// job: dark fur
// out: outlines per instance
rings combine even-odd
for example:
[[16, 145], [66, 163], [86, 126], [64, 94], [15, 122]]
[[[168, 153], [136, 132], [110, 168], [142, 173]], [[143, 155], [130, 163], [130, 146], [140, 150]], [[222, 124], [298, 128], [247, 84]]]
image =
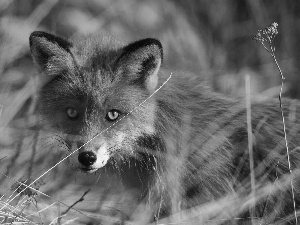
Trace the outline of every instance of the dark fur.
[[[230, 205], [212, 213], [201, 214], [196, 218], [205, 220], [216, 218], [222, 213], [223, 217], [229, 221], [241, 223], [247, 221], [249, 205], [243, 206], [250, 192], [250, 175], [245, 101], [234, 100], [213, 92], [206, 86], [200, 76], [196, 76], [176, 71], [166, 85], [140, 107], [131, 112], [137, 105], [143, 101], [160, 85], [167, 79], [171, 73], [160, 68], [158, 78], [158, 85], [155, 85], [155, 76], [151, 81], [154, 72], [162, 60], [162, 47], [159, 41], [151, 38], [125, 45], [121, 44], [110, 38], [93, 35], [66, 41], [36, 32], [30, 37], [33, 57], [38, 68], [44, 68], [41, 72], [54, 78], [41, 89], [39, 101], [41, 114], [46, 120], [46, 125], [56, 132], [65, 134], [66, 143], [85, 143], [101, 131], [107, 128], [110, 124], [103, 120], [107, 108], [119, 109], [126, 117], [84, 149], [89, 150], [104, 139], [114, 140], [114, 134], [124, 128], [128, 135], [140, 134], [135, 138], [127, 137], [125, 144], [113, 146], [110, 150], [110, 161], [116, 162], [119, 155], [127, 161], [135, 158], [146, 163], [136, 165], [145, 167], [149, 186], [148, 193], [151, 197], [151, 212], [161, 217], [173, 214], [180, 211], [229, 197]], [[289, 172], [280, 107], [278, 101], [252, 103], [252, 127], [255, 175], [257, 187], [257, 198], [255, 214], [256, 220], [264, 224], [277, 223], [293, 223], [293, 207], [290, 183], [285, 180]], [[297, 210], [299, 205], [299, 179], [298, 174], [299, 154], [297, 149], [299, 145], [299, 102], [284, 99], [283, 108], [286, 120], [291, 167], [294, 172], [293, 177], [296, 204]], [[75, 122], [68, 119], [65, 114], [65, 105], [76, 107], [82, 119]], [[36, 59], [49, 42], [55, 45], [49, 45], [53, 50], [52, 54], [43, 55], [45, 60]], [[271, 192], [264, 192], [263, 188], [276, 181]], [[59, 60], [66, 57], [69, 65], [62, 68]], [[240, 220], [229, 220], [237, 217], [245, 218]], [[148, 127], [155, 127], [152, 133]], [[52, 58], [57, 56], [58, 60]]]

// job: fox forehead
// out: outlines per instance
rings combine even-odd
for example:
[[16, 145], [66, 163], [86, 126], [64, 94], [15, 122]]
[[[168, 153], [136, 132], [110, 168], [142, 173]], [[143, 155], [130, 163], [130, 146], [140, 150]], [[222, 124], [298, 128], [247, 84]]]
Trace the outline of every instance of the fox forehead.
[[[109, 88], [120, 84], [121, 77], [115, 73], [115, 64], [122, 51], [121, 49], [123, 45], [118, 41], [116, 39], [101, 35], [96, 34], [82, 37], [78, 37], [72, 40], [73, 45], [70, 51], [72, 52], [73, 58], [76, 64], [75, 71], [68, 71], [70, 78], [80, 83], [81, 89], [83, 88], [90, 91], [95, 90], [96, 92], [101, 90], [106, 92]], [[122, 84], [125, 80], [123, 78]]]
[[117, 39], [97, 34], [93, 34], [82, 38], [72, 39], [73, 45], [71, 49], [74, 59], [77, 65], [75, 74], [70, 74], [72, 81], [68, 83], [76, 83], [78, 88], [94, 99], [97, 103], [104, 102], [108, 99], [113, 101], [117, 98], [121, 105], [126, 102], [130, 104], [130, 98], [132, 99], [139, 98], [137, 100], [144, 99], [145, 91], [132, 84], [130, 78], [117, 73], [116, 63], [123, 51], [124, 43], [119, 42]]
[[121, 43], [116, 39], [110, 36], [103, 35], [97, 34], [92, 34], [94, 35], [82, 36], [78, 37], [74, 39], [71, 39], [73, 46], [71, 50], [76, 59], [77, 63], [82, 67], [88, 68], [90, 67], [95, 69], [98, 68], [109, 68], [115, 61], [119, 55], [121, 50], [120, 50], [124, 44]]
[[59, 76], [54, 81], [47, 85], [45, 90], [50, 88], [53, 97], [57, 95], [58, 101], [65, 99], [69, 101], [72, 100], [89, 108], [98, 109], [115, 108], [126, 111], [130, 110], [136, 102], [140, 102], [147, 97], [147, 93], [142, 89], [125, 81], [124, 78], [120, 79], [113, 79], [115, 74], [102, 68], [93, 69], [85, 68], [78, 68], [77, 73], [66, 73], [61, 76]]

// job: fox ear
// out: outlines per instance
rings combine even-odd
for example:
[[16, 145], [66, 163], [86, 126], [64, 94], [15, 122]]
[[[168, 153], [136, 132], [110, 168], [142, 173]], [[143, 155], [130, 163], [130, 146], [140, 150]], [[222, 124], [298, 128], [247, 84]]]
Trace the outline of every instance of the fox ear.
[[40, 72], [44, 72], [50, 75], [56, 75], [60, 74], [63, 70], [70, 70], [74, 65], [73, 58], [70, 49], [72, 47], [72, 43], [62, 38], [45, 32], [40, 31], [36, 31], [31, 34], [29, 40], [31, 53], [33, 58], [34, 63]]
[[128, 45], [123, 48], [123, 52], [117, 63], [118, 71], [122, 73], [130, 79], [134, 84], [143, 85], [146, 89], [150, 91], [154, 91], [157, 85], [158, 81], [158, 74], [161, 64], [162, 64], [163, 54], [162, 44], [158, 40], [149, 38], [132, 43]]

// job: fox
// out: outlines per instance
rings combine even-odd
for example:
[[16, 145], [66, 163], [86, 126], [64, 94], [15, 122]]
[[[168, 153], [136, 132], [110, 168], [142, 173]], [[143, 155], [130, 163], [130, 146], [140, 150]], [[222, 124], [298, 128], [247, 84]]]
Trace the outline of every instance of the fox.
[[[296, 224], [298, 219], [297, 211], [300, 205], [299, 167], [300, 159], [299, 149], [300, 113], [300, 105], [298, 101], [284, 98], [282, 103], [283, 117], [278, 99], [251, 103], [251, 131], [247, 122], [247, 110], [243, 99], [226, 96], [216, 92], [208, 85], [202, 75], [196, 75], [184, 71], [168, 69], [163, 63], [163, 44], [153, 37], [127, 43], [109, 35], [93, 34], [76, 36], [68, 39], [42, 31], [35, 31], [29, 37], [30, 49], [33, 61], [43, 82], [38, 95], [38, 110], [45, 127], [61, 137], [61, 142], [69, 152], [69, 159], [75, 170], [85, 173], [91, 173], [109, 168], [112, 173], [122, 170], [140, 171], [145, 191], [151, 209], [146, 213], [147, 219], [142, 224], [153, 222], [173, 222], [189, 224], [250, 224], [251, 220], [258, 224]], [[254, 169], [250, 170], [249, 135], [251, 140]], [[251, 185], [250, 176], [254, 177], [255, 184]]]

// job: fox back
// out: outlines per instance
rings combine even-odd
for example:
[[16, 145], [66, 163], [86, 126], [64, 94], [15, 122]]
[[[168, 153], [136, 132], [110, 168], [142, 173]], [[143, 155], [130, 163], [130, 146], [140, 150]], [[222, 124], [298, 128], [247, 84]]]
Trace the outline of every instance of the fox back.
[[[299, 203], [299, 180], [298, 176], [299, 154], [299, 102], [285, 99], [283, 106], [287, 129], [288, 156], [285, 141], [280, 107], [278, 102], [273, 100], [267, 103], [253, 103], [251, 107], [252, 134], [247, 133], [246, 107], [242, 101], [225, 97], [212, 91], [205, 83], [201, 77], [179, 71], [169, 71], [162, 68], [163, 54], [163, 46], [158, 40], [150, 38], [127, 44], [118, 41], [111, 37], [96, 35], [82, 36], [69, 40], [44, 32], [36, 31], [30, 35], [30, 44], [33, 60], [44, 83], [38, 96], [39, 110], [45, 128], [59, 135], [65, 147], [71, 154], [69, 159], [74, 169], [87, 173], [91, 173], [112, 166], [112, 171], [126, 166], [132, 170], [142, 171], [150, 206], [148, 221], [170, 216], [167, 221], [186, 221], [203, 223], [213, 218], [221, 224], [225, 221], [236, 222], [235, 217], [241, 218], [237, 223], [246, 223], [249, 213], [249, 208], [254, 207], [255, 218], [264, 224], [286, 221], [293, 222], [294, 201], [298, 210]], [[252, 135], [253, 143], [254, 171], [250, 171], [248, 135]], [[255, 176], [255, 196], [251, 195], [250, 172]], [[293, 170], [294, 198], [292, 195], [290, 170]], [[219, 201], [218, 207], [209, 210], [209, 203]], [[171, 216], [181, 211], [180, 218]], [[197, 220], [187, 220], [196, 215]]]

